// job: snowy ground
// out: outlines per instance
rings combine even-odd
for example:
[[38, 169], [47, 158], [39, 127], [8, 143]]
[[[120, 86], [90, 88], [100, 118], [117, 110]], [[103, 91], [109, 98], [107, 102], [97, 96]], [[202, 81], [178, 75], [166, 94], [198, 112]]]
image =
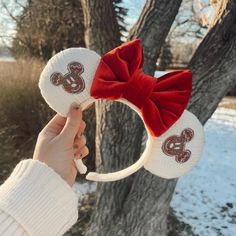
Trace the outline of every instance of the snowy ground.
[[79, 197], [79, 201], [87, 194], [91, 193], [96, 191], [96, 183], [94, 182], [86, 182], [82, 183], [76, 182], [73, 186], [73, 190], [77, 193]]
[[[204, 153], [202, 158], [198, 165], [188, 174], [180, 178], [177, 185], [176, 191], [171, 204], [179, 218], [193, 227], [193, 231], [200, 236], [236, 236], [236, 110], [227, 109], [219, 107], [205, 126], [205, 140], [206, 140]], [[96, 185], [93, 183], [76, 184], [74, 187], [81, 198], [87, 193], [95, 191]]]
[[207, 123], [205, 127], [205, 140], [206, 140], [204, 153], [202, 158], [198, 165], [187, 175], [179, 179], [174, 197], [171, 204], [175, 210], [180, 219], [192, 226], [195, 233], [201, 236], [214, 236], [218, 235], [229, 236], [236, 236], [236, 111], [234, 110], [222, 108], [218, 108], [212, 117]]

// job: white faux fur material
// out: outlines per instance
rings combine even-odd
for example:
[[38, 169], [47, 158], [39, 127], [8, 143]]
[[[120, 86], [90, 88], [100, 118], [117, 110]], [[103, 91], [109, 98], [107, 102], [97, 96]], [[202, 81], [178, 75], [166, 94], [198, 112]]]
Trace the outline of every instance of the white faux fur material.
[[[179, 177], [185, 174], [191, 170], [197, 163], [201, 157], [202, 152], [204, 144], [204, 135], [203, 128], [201, 124], [198, 120], [193, 114], [186, 110], [185, 110], [181, 117], [177, 121], [175, 124], [162, 135], [160, 137], [154, 138], [153, 143], [152, 150], [148, 158], [148, 161], [144, 164], [144, 168], [151, 172], [152, 174], [160, 176], [160, 177], [170, 179]], [[175, 155], [169, 155], [163, 152], [163, 146], [166, 140], [171, 137], [173, 137], [169, 145], [171, 149], [175, 149], [179, 150], [181, 147], [181, 145], [184, 145], [183, 151], [187, 150], [191, 152], [189, 159], [185, 162], [177, 162]], [[193, 131], [193, 135], [192, 139], [188, 142], [181, 139], [181, 133], [186, 129], [190, 129]]]
[[[74, 102], [81, 105], [83, 110], [90, 104], [95, 101], [90, 95], [90, 89], [93, 78], [100, 60], [100, 56], [95, 52], [85, 48], [71, 48], [60, 52], [51, 58], [42, 72], [40, 76], [39, 85], [42, 95], [50, 107], [61, 115], [66, 117], [69, 109], [70, 105]], [[78, 94], [73, 94], [69, 93], [64, 90], [63, 85], [56, 86], [52, 84], [50, 78], [53, 73], [58, 72], [64, 75], [64, 74], [68, 73], [68, 63], [76, 61], [82, 64], [84, 68], [84, 71], [81, 76], [85, 83], [85, 88], [83, 92]]]
[[[167, 179], [179, 177], [191, 170], [197, 163], [201, 156], [204, 140], [204, 136], [203, 127], [195, 116], [186, 110], [175, 124], [160, 137], [153, 137], [145, 125], [148, 137], [146, 147], [139, 160], [132, 165], [122, 170], [116, 172], [103, 174], [101, 173], [91, 172], [87, 174], [86, 179], [94, 181], [99, 181], [103, 182], [120, 180], [134, 173], [143, 167], [153, 174]], [[81, 105], [83, 111], [96, 100], [90, 96], [90, 88], [98, 65], [100, 60], [100, 56], [91, 50], [83, 48], [71, 48], [63, 51], [57, 54], [49, 60], [40, 77], [39, 85], [42, 95], [51, 108], [63, 116], [67, 115], [70, 105], [75, 102]], [[60, 84], [56, 86], [52, 82], [52, 74], [59, 73], [66, 79], [69, 74], [70, 77], [70, 70], [67, 66], [73, 62], [79, 62], [83, 67], [83, 71], [80, 75], [85, 83], [85, 89], [78, 93], [70, 93]], [[143, 121], [140, 109], [125, 99], [120, 99], [116, 102], [121, 102], [133, 109], [140, 117]], [[85, 173], [87, 169], [81, 160], [77, 161], [75, 159], [79, 173]], [[71, 77], [66, 83], [71, 83]]]

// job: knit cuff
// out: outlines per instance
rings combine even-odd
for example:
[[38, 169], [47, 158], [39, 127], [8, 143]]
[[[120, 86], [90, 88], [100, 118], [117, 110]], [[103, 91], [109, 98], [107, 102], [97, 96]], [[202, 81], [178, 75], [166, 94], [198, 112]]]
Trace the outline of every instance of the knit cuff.
[[11, 175], [0, 188], [0, 208], [16, 219], [16, 221], [22, 225], [29, 234], [34, 236], [61, 235], [67, 231], [76, 221], [78, 217], [78, 198], [72, 189], [60, 176], [44, 163], [36, 160], [28, 159], [20, 162], [15, 168]]

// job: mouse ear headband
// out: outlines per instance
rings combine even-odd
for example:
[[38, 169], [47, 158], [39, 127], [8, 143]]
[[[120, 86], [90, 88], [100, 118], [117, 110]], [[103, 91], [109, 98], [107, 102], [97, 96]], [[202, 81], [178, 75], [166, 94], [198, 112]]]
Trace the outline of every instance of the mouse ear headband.
[[[116, 172], [103, 174], [92, 172], [88, 173], [86, 177], [88, 180], [101, 181], [113, 181], [122, 179], [132, 174], [143, 167], [153, 174], [165, 178], [176, 178], [188, 172], [197, 163], [201, 156], [204, 138], [203, 127], [195, 116], [186, 109], [191, 94], [192, 84], [192, 75], [190, 70], [182, 70], [171, 72], [157, 78], [144, 74], [142, 70], [143, 60], [143, 53], [140, 40], [133, 40], [118, 47], [107, 53], [101, 57], [93, 51], [85, 48], [75, 48], [67, 49], [57, 54], [49, 60], [40, 77], [39, 85], [42, 95], [50, 106], [62, 116], [66, 116], [70, 105], [75, 102], [81, 105], [83, 110], [97, 99], [113, 100], [126, 104], [137, 113], [143, 121], [147, 132], [148, 138], [146, 143], [146, 147], [139, 160], [130, 166], [122, 170]], [[86, 172], [86, 168], [80, 159], [78, 165], [79, 172]]]

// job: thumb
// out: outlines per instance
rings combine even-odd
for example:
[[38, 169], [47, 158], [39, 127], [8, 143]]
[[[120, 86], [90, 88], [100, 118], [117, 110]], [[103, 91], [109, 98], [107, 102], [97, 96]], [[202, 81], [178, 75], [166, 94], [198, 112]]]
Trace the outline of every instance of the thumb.
[[77, 133], [82, 121], [82, 111], [81, 107], [76, 104], [72, 104], [69, 111], [67, 119], [65, 125], [60, 134], [61, 137], [69, 141], [73, 141]]

